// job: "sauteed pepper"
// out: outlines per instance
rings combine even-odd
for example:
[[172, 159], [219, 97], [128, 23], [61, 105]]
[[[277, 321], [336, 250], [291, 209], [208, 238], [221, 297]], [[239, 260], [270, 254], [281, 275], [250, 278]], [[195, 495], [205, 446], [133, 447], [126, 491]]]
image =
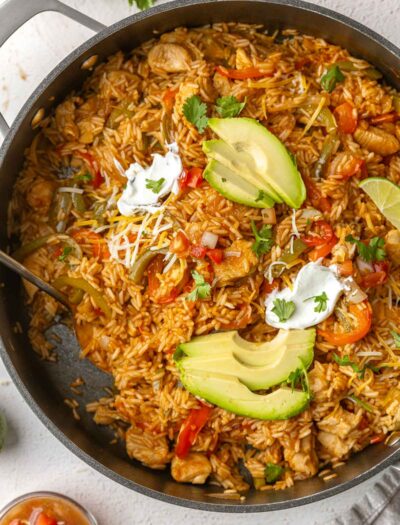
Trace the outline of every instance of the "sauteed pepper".
[[341, 346], [348, 344], [355, 343], [367, 335], [371, 328], [372, 322], [372, 308], [368, 301], [364, 301], [363, 303], [357, 304], [349, 304], [349, 313], [356, 319], [356, 326], [348, 332], [335, 332], [328, 330], [318, 329], [318, 334], [328, 342], [334, 345]]

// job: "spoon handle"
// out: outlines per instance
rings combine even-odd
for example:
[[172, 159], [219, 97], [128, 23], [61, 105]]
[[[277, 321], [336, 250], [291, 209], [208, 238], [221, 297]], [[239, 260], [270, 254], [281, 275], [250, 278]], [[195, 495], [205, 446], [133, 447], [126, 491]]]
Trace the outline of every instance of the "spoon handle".
[[1, 250], [0, 251], [0, 263], [2, 263], [10, 269], [15, 272], [28, 281], [61, 303], [69, 309], [71, 308], [65, 295], [60, 292], [55, 288], [31, 272], [25, 267], [20, 263]]

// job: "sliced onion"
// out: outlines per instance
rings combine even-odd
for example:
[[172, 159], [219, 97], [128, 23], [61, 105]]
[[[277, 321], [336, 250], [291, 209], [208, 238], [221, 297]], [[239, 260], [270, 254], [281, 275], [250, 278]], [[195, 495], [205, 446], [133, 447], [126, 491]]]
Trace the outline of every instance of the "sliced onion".
[[224, 253], [226, 257], [240, 257], [241, 255], [241, 251], [232, 251], [226, 250]]
[[205, 247], [209, 247], [207, 248], [213, 249], [216, 247], [218, 240], [218, 235], [215, 234], [211, 232], [205, 231], [207, 232], [204, 232], [201, 239], [201, 244]]
[[43, 511], [43, 508], [39, 507], [40, 508], [35, 508], [33, 509], [29, 518], [29, 525], [36, 525], [36, 523], [40, 515]]
[[362, 302], [368, 298], [368, 296], [357, 284], [352, 277], [349, 277], [345, 279], [344, 278], [343, 282], [345, 286], [345, 290], [347, 298], [350, 303], [357, 304]]
[[302, 211], [301, 218], [306, 219], [316, 219], [320, 217], [322, 215], [320, 211], [314, 208], [307, 208]]
[[266, 208], [262, 210], [262, 212], [263, 222], [266, 224], [272, 224], [270, 225], [276, 224], [277, 220], [276, 219], [276, 213], [274, 208]]
[[370, 263], [365, 261], [360, 257], [358, 256], [356, 259], [356, 263], [359, 270], [363, 273], [373, 272], [374, 270], [373, 265]]

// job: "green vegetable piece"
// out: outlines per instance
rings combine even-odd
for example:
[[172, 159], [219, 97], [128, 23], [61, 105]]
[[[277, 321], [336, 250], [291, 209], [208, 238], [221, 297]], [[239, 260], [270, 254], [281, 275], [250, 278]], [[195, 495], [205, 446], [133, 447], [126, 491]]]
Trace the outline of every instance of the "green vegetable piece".
[[400, 335], [399, 333], [392, 330], [390, 333], [392, 336], [393, 337], [396, 348], [400, 349]]
[[91, 182], [93, 179], [92, 175], [88, 172], [87, 173], [80, 175], [75, 176], [74, 179], [76, 181], [81, 181], [85, 183]]
[[148, 250], [138, 257], [132, 267], [130, 272], [129, 277], [135, 284], [140, 284], [143, 277], [145, 271], [150, 263], [157, 255], [161, 253], [165, 254], [168, 252], [164, 249], [157, 250]]
[[266, 483], [272, 484], [279, 480], [282, 475], [284, 471], [283, 467], [279, 465], [271, 463], [267, 463], [267, 464], [264, 471], [265, 479]]
[[284, 299], [280, 299], [278, 298], [273, 301], [274, 306], [271, 311], [278, 317], [280, 322], [284, 322], [288, 320], [292, 316], [296, 309], [296, 307], [293, 301], [287, 301]]
[[289, 264], [296, 260], [301, 254], [307, 250], [307, 245], [299, 238], [294, 239], [292, 249], [289, 247], [285, 249], [280, 257], [277, 262], [282, 263], [282, 266], [275, 265], [271, 270], [271, 274], [273, 278], [279, 277], [283, 272], [288, 264]]
[[146, 179], [146, 188], [151, 190], [153, 193], [158, 194], [161, 190], [166, 180], [165, 178], [161, 178], [157, 180]]
[[211, 285], [205, 281], [204, 276], [195, 270], [191, 272], [195, 283], [195, 289], [186, 296], [186, 300], [193, 301], [200, 299], [205, 299], [210, 297], [211, 291]]
[[348, 395], [349, 399], [350, 399], [357, 404], [362, 408], [368, 412], [373, 413], [374, 411], [374, 409], [372, 405], [362, 400], [354, 395]]
[[246, 99], [242, 102], [238, 101], [235, 96], [228, 96], [217, 99], [216, 104], [216, 109], [219, 115], [223, 118], [230, 118], [238, 116], [246, 105]]
[[251, 222], [251, 227], [256, 241], [252, 245], [252, 251], [259, 257], [266, 253], [270, 251], [274, 243], [272, 236], [272, 229], [271, 225], [263, 225], [261, 229], [258, 231], [256, 226], [253, 220]]
[[139, 9], [143, 11], [153, 6], [154, 4], [153, 0], [128, 0], [130, 6], [132, 6], [135, 4]]
[[60, 256], [59, 254], [58, 260], [64, 263], [73, 250], [73, 248], [69, 246], [65, 246], [62, 252]]
[[336, 64], [332, 64], [334, 65], [329, 66], [326, 72], [321, 79], [321, 85], [328, 93], [332, 92], [338, 82], [342, 82], [345, 78], [340, 69]]
[[85, 200], [82, 194], [76, 193], [72, 193], [71, 195], [72, 203], [76, 211], [80, 213], [83, 213], [87, 210]]
[[47, 235], [42, 237], [41, 237], [27, 243], [19, 248], [12, 254], [13, 258], [19, 261], [23, 261], [26, 257], [43, 246], [47, 244], [47, 242], [51, 235]]
[[186, 119], [196, 127], [200, 133], [203, 133], [206, 128], [208, 124], [208, 119], [206, 115], [207, 111], [207, 105], [201, 101], [200, 97], [194, 95], [185, 100], [183, 107], [183, 112]]
[[364, 244], [361, 240], [355, 239], [352, 235], [348, 235], [345, 239], [346, 241], [356, 245], [359, 254], [362, 259], [367, 262], [372, 262], [381, 261], [386, 258], [386, 253], [383, 247], [385, 243], [384, 239], [379, 237], [374, 237], [370, 240], [368, 244]]

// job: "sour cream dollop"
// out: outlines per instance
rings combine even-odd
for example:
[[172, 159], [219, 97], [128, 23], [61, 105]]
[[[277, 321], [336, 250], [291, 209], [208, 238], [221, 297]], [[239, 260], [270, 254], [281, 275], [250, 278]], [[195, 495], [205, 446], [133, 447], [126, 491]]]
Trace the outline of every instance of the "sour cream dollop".
[[[293, 290], [286, 288], [280, 291], [274, 291], [268, 295], [265, 302], [266, 310], [266, 323], [274, 327], [285, 329], [304, 329], [315, 325], [323, 321], [331, 315], [338, 300], [344, 289], [344, 285], [340, 281], [337, 276], [337, 269], [335, 265], [326, 267], [314, 262], [310, 262], [303, 267], [299, 272], [296, 278], [293, 286]], [[275, 299], [282, 299], [293, 302], [295, 306], [295, 310], [291, 317], [285, 321], [280, 321], [278, 316], [272, 311]], [[314, 299], [316, 296], [320, 296], [325, 292], [327, 297], [326, 302], [326, 309], [320, 312], [315, 311], [318, 304]]]
[[128, 180], [126, 187], [117, 203], [118, 211], [125, 216], [131, 216], [140, 211], [144, 211], [152, 213], [156, 211], [160, 206], [159, 202], [162, 197], [172, 192], [177, 194], [179, 190], [178, 181], [183, 169], [178, 147], [177, 143], [167, 145], [168, 151], [165, 156], [158, 154], [154, 154], [152, 164], [146, 168], [137, 163], [131, 164], [125, 173]]

